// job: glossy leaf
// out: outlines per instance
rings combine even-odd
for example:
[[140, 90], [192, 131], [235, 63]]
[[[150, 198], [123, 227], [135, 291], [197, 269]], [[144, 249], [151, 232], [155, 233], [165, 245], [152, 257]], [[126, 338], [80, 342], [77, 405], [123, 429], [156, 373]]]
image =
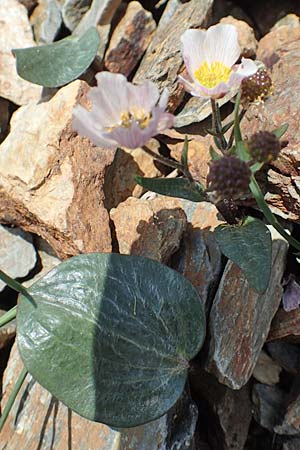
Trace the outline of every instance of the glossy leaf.
[[62, 263], [28, 289], [36, 302], [36, 308], [23, 295], [19, 301], [17, 320], [19, 350], [25, 366], [35, 379], [58, 399], [83, 417], [117, 427], [132, 427], [152, 420], [164, 414], [176, 401], [182, 393], [186, 379], [189, 360], [197, 354], [203, 342], [205, 330], [205, 316], [203, 306], [197, 292], [190, 282], [168, 267], [146, 258], [113, 254], [87, 254], [72, 258]]
[[150, 191], [155, 192], [159, 194], [168, 196], [186, 199], [191, 201], [198, 202], [205, 201], [205, 195], [203, 186], [196, 182], [192, 183], [186, 178], [147, 178], [139, 176], [136, 176], [135, 179], [137, 183], [145, 188]]
[[17, 71], [20, 77], [33, 83], [47, 87], [56, 87], [64, 85], [79, 77], [90, 65], [93, 61], [96, 55], [100, 40], [97, 30], [93, 27], [88, 29], [81, 37], [75, 36], [68, 37], [52, 44], [22, 49], [14, 49], [13, 52], [16, 57], [17, 67]]
[[272, 244], [270, 232], [264, 223], [260, 220], [248, 217], [244, 224], [240, 226], [222, 225], [218, 226], [215, 231], [215, 235], [219, 246], [223, 254], [238, 265], [244, 273], [251, 287], [261, 293], [266, 290], [269, 282], [271, 272], [272, 258]]
[[287, 130], [289, 125], [287, 124], [288, 123], [284, 124], [280, 127], [274, 130], [273, 129], [273, 134], [275, 134], [275, 136], [279, 139], [284, 135]]

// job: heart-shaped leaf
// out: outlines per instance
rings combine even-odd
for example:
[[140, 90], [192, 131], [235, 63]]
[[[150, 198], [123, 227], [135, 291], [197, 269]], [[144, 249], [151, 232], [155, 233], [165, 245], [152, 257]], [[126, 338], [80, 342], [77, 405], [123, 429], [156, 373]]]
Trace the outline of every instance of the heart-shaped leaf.
[[96, 55], [100, 40], [99, 35], [95, 27], [91, 27], [81, 37], [75, 36], [68, 37], [52, 44], [22, 49], [14, 49], [13, 52], [15, 54], [17, 63], [17, 71], [20, 77], [33, 83], [47, 87], [58, 87], [64, 85], [77, 78], [88, 68], [93, 61]]
[[186, 199], [194, 202], [198, 202], [205, 201], [206, 197], [204, 192], [204, 188], [200, 184], [195, 182], [191, 182], [186, 178], [149, 178], [138, 176], [136, 176], [135, 179], [137, 183], [145, 188], [150, 191], [155, 192], [162, 195]]
[[244, 224], [240, 226], [221, 225], [216, 228], [215, 235], [219, 246], [223, 254], [238, 265], [244, 273], [251, 287], [261, 293], [266, 290], [270, 279], [272, 259], [272, 242], [270, 232], [264, 223], [260, 220], [248, 217]]
[[23, 296], [19, 300], [17, 320], [18, 328], [18, 346], [25, 366], [35, 379], [66, 405], [79, 414], [91, 420], [102, 422], [115, 427], [131, 427], [153, 420], [166, 412], [176, 401], [184, 388], [188, 367], [188, 361], [196, 355], [203, 342], [205, 330], [205, 316], [202, 303], [194, 287], [178, 273], [171, 269], [147, 258], [114, 254], [89, 254], [78, 256], [62, 263], [28, 289], [35, 301], [35, 305]]

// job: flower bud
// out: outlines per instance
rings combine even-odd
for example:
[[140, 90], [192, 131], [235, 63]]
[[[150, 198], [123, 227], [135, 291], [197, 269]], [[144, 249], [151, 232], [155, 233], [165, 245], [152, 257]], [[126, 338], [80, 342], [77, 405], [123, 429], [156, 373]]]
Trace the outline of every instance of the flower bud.
[[266, 98], [272, 94], [273, 87], [271, 78], [270, 77], [265, 69], [259, 69], [255, 74], [248, 77], [243, 80], [241, 84], [241, 101], [243, 105], [253, 102], [260, 102], [265, 101]]
[[247, 142], [246, 144], [249, 152], [253, 159], [259, 162], [268, 163], [275, 160], [278, 156], [281, 148], [280, 140], [276, 137], [274, 133], [267, 131], [260, 131], [253, 134]]
[[210, 166], [210, 170], [207, 178], [208, 186], [208, 190], [213, 192], [216, 201], [219, 201], [223, 199], [235, 199], [239, 198], [248, 191], [250, 180], [251, 172], [248, 166], [245, 162], [234, 156], [225, 156], [218, 160], [213, 161]]

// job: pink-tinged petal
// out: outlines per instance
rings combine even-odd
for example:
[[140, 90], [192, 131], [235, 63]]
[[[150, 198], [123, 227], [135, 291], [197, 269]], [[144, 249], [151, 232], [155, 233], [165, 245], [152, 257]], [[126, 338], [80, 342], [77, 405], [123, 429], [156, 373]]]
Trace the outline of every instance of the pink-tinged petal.
[[282, 300], [283, 304], [283, 309], [288, 312], [299, 308], [300, 304], [300, 285], [295, 281], [294, 277], [290, 276], [290, 280], [289, 280], [284, 292]]
[[159, 119], [158, 125], [157, 128], [158, 133], [159, 133], [165, 130], [173, 127], [174, 125], [175, 120], [175, 116], [172, 114], [165, 112], [166, 113], [162, 113]]
[[226, 67], [232, 67], [240, 55], [240, 47], [238, 43], [238, 36], [236, 27], [232, 25], [226, 24], [218, 24], [211, 27], [207, 30], [204, 47], [205, 59], [208, 63], [219, 62], [223, 63]]
[[159, 91], [157, 86], [150, 80], [146, 80], [143, 84], [139, 85], [135, 85], [128, 83], [128, 88], [129, 96], [128, 94], [129, 109], [134, 108], [143, 110], [146, 112], [150, 112], [157, 103], [159, 99]]
[[120, 121], [121, 112], [126, 112], [129, 110], [128, 99], [128, 83], [126, 77], [121, 74], [115, 74], [107, 72], [101, 72], [96, 75], [98, 86], [91, 89], [87, 96], [91, 101], [96, 112], [100, 115], [100, 111], [104, 111], [107, 117], [106, 124], [103, 126], [114, 125]]
[[206, 87], [197, 82], [193, 83], [187, 80], [181, 76], [178, 76], [179, 80], [184, 86], [187, 92], [196, 97], [200, 97], [201, 98], [205, 97], [209, 97], [211, 92], [215, 90], [215, 88], [213, 89], [206, 88]]
[[181, 50], [184, 62], [185, 62], [186, 68], [191, 77], [194, 77], [194, 71], [201, 66], [205, 58], [204, 50], [204, 46], [205, 38], [207, 32], [203, 30], [190, 29], [185, 31], [181, 37], [181, 41], [182, 45]]
[[124, 147], [134, 149], [142, 146], [150, 139], [144, 136], [140, 127], [136, 124], [134, 122], [130, 128], [119, 127], [113, 130], [109, 135], [116, 141], [117, 141], [120, 147]]
[[256, 64], [253, 60], [249, 59], [242, 58], [242, 60], [241, 64], [237, 66], [231, 75], [229, 82], [232, 85], [241, 83], [241, 81], [245, 78], [250, 76], [257, 72], [258, 68]]
[[89, 138], [92, 143], [97, 146], [105, 148], [117, 148], [117, 143], [109, 138], [105, 138], [99, 129], [97, 129], [97, 124], [94, 120], [89, 111], [88, 111], [80, 105], [77, 105], [73, 111], [73, 115], [72, 126], [75, 131], [81, 136]]

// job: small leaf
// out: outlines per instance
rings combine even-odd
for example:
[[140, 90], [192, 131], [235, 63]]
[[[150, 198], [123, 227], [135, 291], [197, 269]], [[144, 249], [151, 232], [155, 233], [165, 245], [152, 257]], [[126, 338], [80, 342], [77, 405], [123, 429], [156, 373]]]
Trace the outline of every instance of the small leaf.
[[181, 156], [181, 164], [186, 168], [188, 168], [188, 150], [189, 142], [188, 137], [186, 134], [185, 137], [182, 153]]
[[163, 195], [180, 198], [186, 199], [195, 202], [200, 202], [206, 200], [206, 195], [204, 191], [204, 187], [199, 183], [194, 182], [190, 182], [187, 178], [147, 178], [139, 176], [135, 176], [136, 182], [148, 190]]
[[251, 165], [250, 169], [253, 174], [254, 174], [258, 171], [264, 166], [264, 162], [258, 162], [254, 163], [253, 165]]
[[240, 226], [221, 225], [216, 228], [215, 235], [219, 246], [223, 254], [238, 265], [244, 273], [251, 287], [261, 293], [266, 290], [270, 279], [272, 259], [272, 244], [270, 232], [264, 223], [260, 220], [248, 217], [244, 224]]
[[87, 30], [81, 37], [75, 36], [68, 37], [52, 44], [22, 49], [14, 49], [13, 52], [15, 54], [17, 62], [17, 71], [20, 77], [33, 83], [47, 87], [58, 87], [67, 84], [80, 76], [90, 65], [93, 61], [97, 52], [100, 40], [97, 30], [94, 27]]
[[214, 146], [210, 146], [209, 150], [211, 159], [212, 159], [212, 161], [218, 160], [222, 158], [222, 155], [216, 151], [213, 147]]
[[240, 158], [241, 160], [246, 162], [251, 160], [251, 157], [248, 152], [243, 142], [242, 141], [238, 141], [236, 144], [236, 148], [235, 152], [236, 156]]
[[131, 427], [156, 419], [165, 413], [178, 399], [184, 388], [190, 359], [197, 354], [203, 342], [205, 331], [205, 314], [203, 305], [195, 288], [177, 272], [164, 265], [143, 257], [114, 254], [88, 254], [74, 257], [62, 263], [28, 289], [38, 305], [36, 309], [23, 295], [19, 300], [17, 320], [18, 330], [18, 347], [25, 366], [34, 378], [58, 399], [81, 416], [116, 427]]
[[279, 139], [284, 135], [287, 130], [289, 126], [287, 123], [285, 124], [284, 124], [280, 127], [272, 131], [275, 136]]
[[222, 127], [222, 134], [224, 134], [233, 126], [234, 122], [235, 121], [230, 121], [230, 122]]

